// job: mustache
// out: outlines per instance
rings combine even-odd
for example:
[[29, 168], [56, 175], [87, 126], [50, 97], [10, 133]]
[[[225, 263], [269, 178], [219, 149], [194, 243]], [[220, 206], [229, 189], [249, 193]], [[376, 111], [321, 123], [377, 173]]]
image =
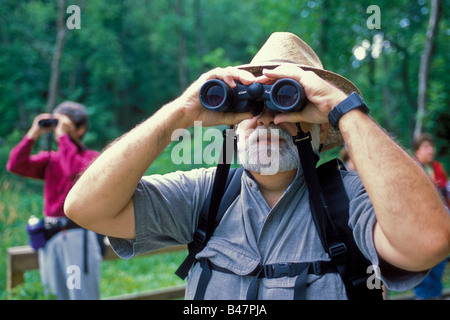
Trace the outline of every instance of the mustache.
[[275, 125], [270, 125], [267, 127], [260, 127], [253, 129], [248, 129], [252, 131], [248, 137], [248, 144], [255, 144], [262, 140], [268, 140], [270, 137], [270, 141], [276, 141], [280, 142], [284, 140], [284, 141], [288, 142], [292, 141], [292, 137], [288, 132], [281, 128]]

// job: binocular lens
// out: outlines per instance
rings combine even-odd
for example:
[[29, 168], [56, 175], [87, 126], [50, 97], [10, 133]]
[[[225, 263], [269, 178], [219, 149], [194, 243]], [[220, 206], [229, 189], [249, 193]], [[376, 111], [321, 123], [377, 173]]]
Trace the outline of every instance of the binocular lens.
[[224, 81], [217, 79], [213, 79], [208, 81], [201, 87], [199, 95], [201, 104], [207, 109], [218, 112], [251, 112], [256, 115], [260, 113], [263, 109], [261, 106], [265, 103], [268, 108], [273, 111], [284, 112], [297, 112], [302, 110], [306, 103], [306, 97], [303, 88], [300, 83], [292, 79], [286, 78], [277, 81], [272, 85], [266, 85], [255, 82], [248, 86], [239, 83], [233, 88], [229, 87]]
[[214, 85], [207, 89], [205, 96], [204, 94], [204, 100], [207, 104], [208, 105], [212, 107], [216, 107], [222, 104], [225, 98], [225, 96], [226, 92], [225, 92], [224, 88], [218, 85]]
[[297, 102], [298, 98], [299, 92], [296, 87], [293, 86], [289, 84], [286, 84], [279, 89], [277, 93], [274, 97], [279, 106], [286, 107], [290, 107], [294, 105]]

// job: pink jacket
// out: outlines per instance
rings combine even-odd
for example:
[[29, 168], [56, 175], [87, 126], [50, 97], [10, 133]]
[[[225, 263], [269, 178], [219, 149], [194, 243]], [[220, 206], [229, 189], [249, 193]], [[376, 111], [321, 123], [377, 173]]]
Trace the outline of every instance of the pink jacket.
[[89, 150], [82, 146], [77, 145], [71, 141], [69, 135], [64, 135], [58, 139], [58, 151], [42, 151], [35, 155], [31, 154], [35, 141], [25, 136], [19, 144], [11, 150], [10, 156], [7, 165], [7, 170], [11, 172], [22, 176], [44, 180], [44, 215], [50, 217], [56, 217], [65, 216], [63, 209], [65, 199], [68, 193], [74, 184], [79, 174], [85, 170], [88, 166], [99, 154], [97, 151]]

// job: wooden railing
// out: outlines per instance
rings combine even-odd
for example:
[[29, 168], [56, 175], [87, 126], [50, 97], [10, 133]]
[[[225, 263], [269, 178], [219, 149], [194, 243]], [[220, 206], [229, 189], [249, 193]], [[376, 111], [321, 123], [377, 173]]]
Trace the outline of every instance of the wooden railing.
[[[39, 269], [38, 254], [29, 245], [24, 246], [12, 247], [7, 249], [7, 291], [24, 282], [24, 272], [31, 270]], [[108, 298], [106, 299], [116, 299], [127, 300], [131, 299], [136, 300], [167, 299], [171, 299], [184, 297], [185, 287], [184, 285], [175, 287], [159, 289], [145, 292]], [[172, 252], [176, 251], [187, 250], [187, 246], [181, 244], [180, 246], [170, 247], [148, 253], [147, 255], [151, 255]], [[108, 244], [103, 260], [110, 260], [119, 259], [119, 258]]]

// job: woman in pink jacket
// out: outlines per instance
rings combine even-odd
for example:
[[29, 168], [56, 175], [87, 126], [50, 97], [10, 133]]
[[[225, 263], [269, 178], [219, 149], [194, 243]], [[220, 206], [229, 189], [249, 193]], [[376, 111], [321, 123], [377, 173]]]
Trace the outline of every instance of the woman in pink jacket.
[[[12, 149], [7, 165], [7, 171], [26, 177], [44, 180], [44, 193], [43, 224], [47, 241], [43, 247], [38, 250], [41, 279], [43, 286], [60, 299], [99, 299], [99, 293], [101, 250], [95, 233], [85, 230], [71, 221], [65, 216], [63, 208], [65, 199], [80, 173], [98, 156], [98, 152], [86, 148], [81, 141], [88, 129], [88, 115], [85, 107], [78, 103], [67, 101], [62, 103], [54, 110], [53, 114], [40, 114], [35, 118], [31, 127], [19, 144]], [[53, 131], [58, 146], [57, 151], [48, 150], [32, 155], [33, 146], [40, 136]]]

